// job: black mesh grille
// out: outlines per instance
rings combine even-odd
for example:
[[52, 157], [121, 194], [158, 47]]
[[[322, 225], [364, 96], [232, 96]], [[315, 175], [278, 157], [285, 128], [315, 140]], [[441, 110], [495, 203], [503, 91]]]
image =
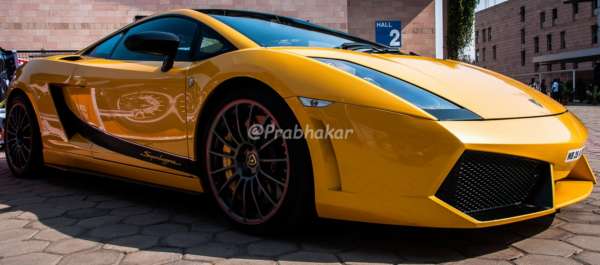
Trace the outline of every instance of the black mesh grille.
[[518, 215], [551, 207], [552, 199], [549, 166], [546, 162], [517, 157], [490, 153], [468, 151], [463, 154], [438, 191], [436, 196], [459, 210], [480, 220], [487, 220]]

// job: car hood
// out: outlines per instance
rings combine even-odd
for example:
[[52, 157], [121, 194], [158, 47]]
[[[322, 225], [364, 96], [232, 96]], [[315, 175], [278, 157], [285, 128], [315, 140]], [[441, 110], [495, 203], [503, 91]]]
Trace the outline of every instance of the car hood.
[[425, 57], [387, 54], [373, 54], [334, 49], [310, 48], [277, 48], [308, 57], [314, 57], [338, 59], [349, 61], [383, 72], [416, 85], [451, 101], [458, 105], [470, 110], [485, 119], [501, 119], [546, 116], [562, 113], [566, 111], [565, 107], [543, 94], [514, 79], [489, 70], [464, 63], [450, 60], [441, 60]]

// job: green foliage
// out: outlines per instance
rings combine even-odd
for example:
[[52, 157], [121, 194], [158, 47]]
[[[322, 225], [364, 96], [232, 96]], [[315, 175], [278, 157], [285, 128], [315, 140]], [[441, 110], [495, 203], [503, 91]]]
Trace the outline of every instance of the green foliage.
[[462, 51], [472, 40], [472, 33], [475, 15], [475, 9], [480, 0], [448, 0], [447, 14], [448, 18], [447, 27], [447, 40], [448, 57], [451, 59], [459, 59]]

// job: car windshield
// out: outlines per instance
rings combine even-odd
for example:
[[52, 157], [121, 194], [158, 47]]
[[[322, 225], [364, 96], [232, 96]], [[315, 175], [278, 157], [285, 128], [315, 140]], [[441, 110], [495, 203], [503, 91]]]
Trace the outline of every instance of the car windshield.
[[296, 21], [293, 23], [284, 23], [249, 17], [214, 15], [212, 16], [243, 34], [258, 44], [264, 47], [290, 46], [331, 48], [340, 47], [346, 43], [359, 42], [370, 43], [369, 41], [363, 40], [350, 36], [344, 36], [345, 33], [328, 30], [316, 25], [305, 22]]

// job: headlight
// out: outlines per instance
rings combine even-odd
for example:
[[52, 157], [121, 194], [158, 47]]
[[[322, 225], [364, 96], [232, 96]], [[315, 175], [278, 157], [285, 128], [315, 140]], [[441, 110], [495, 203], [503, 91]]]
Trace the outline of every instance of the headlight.
[[478, 120], [482, 118], [476, 114], [453, 103], [428, 91], [409, 83], [389, 75], [367, 67], [346, 61], [334, 59], [322, 58], [313, 58], [317, 60], [335, 67], [363, 79], [380, 87], [411, 103], [434, 116], [440, 120]]

